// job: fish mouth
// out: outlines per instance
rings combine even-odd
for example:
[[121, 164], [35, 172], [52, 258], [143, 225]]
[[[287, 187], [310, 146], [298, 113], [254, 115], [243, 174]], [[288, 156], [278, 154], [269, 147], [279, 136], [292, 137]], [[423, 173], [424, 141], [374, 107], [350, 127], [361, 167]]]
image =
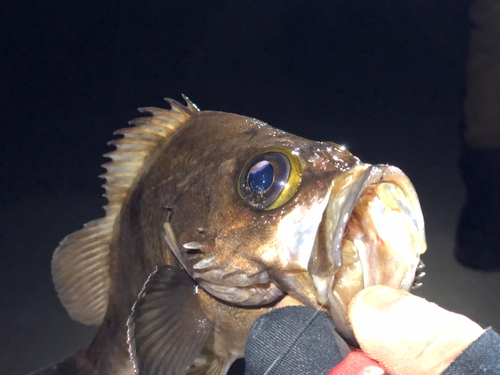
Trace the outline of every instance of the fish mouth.
[[410, 181], [402, 171], [393, 166], [360, 164], [333, 183], [328, 200], [318, 231], [308, 266], [308, 271], [315, 286], [318, 303], [326, 305], [333, 319], [338, 333], [351, 345], [357, 345], [351, 326], [347, 317], [347, 306], [354, 296], [363, 289], [375, 285], [384, 285], [408, 291], [412, 286], [420, 256], [426, 249], [423, 217], [417, 195]]

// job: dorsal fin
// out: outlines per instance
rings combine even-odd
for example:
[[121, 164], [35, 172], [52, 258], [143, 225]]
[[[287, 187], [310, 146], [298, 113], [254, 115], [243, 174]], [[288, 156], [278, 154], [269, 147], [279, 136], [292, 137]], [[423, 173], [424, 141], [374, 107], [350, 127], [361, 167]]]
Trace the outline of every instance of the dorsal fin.
[[135, 119], [130, 122], [133, 127], [118, 130], [113, 134], [120, 134], [124, 137], [110, 142], [116, 146], [116, 150], [105, 155], [113, 161], [102, 165], [107, 171], [102, 177], [106, 179], [104, 186], [108, 203], [105, 207], [106, 214], [104, 218], [89, 222], [84, 228], [67, 236], [55, 251], [52, 260], [52, 274], [55, 287], [60, 299], [72, 318], [86, 324], [101, 324], [107, 309], [110, 280], [109, 269], [110, 247], [115, 221], [135, 179], [148, 157], [158, 145], [168, 138], [192, 116], [198, 109], [187, 97], [183, 96], [187, 104], [185, 106], [172, 99], [165, 99], [172, 105], [170, 110], [148, 107], [139, 109], [140, 112], [150, 113], [152, 116]]

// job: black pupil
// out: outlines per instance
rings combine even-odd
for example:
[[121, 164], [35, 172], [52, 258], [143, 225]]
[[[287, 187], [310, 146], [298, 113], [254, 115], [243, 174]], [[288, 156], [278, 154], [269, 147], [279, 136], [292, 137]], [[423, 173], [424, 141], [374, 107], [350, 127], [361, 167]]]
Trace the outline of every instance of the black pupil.
[[248, 174], [248, 185], [251, 191], [256, 194], [262, 194], [266, 192], [271, 186], [274, 180], [274, 166], [268, 161], [264, 160], [255, 164], [250, 170]]

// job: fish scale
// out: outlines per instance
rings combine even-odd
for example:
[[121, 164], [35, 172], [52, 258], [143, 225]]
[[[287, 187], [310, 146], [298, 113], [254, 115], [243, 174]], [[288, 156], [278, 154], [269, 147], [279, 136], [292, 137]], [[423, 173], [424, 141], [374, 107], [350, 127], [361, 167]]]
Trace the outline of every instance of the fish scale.
[[[59, 297], [71, 316], [81, 322], [100, 326], [91, 344], [63, 362], [38, 373], [111, 375], [132, 374], [225, 374], [235, 359], [243, 357], [245, 342], [253, 321], [270, 310], [287, 294], [305, 305], [329, 313], [338, 332], [350, 345], [356, 343], [345, 311], [350, 298], [370, 283], [396, 286], [405, 290], [419, 285], [423, 273], [418, 260], [426, 248], [423, 219], [417, 196], [408, 178], [396, 167], [364, 164], [343, 147], [331, 142], [315, 142], [275, 129], [259, 120], [228, 113], [200, 110], [185, 97], [186, 106], [168, 98], [171, 110], [148, 107], [139, 110], [151, 116], [131, 120], [132, 127], [116, 131], [122, 138], [111, 141], [117, 150], [104, 155], [112, 160], [105, 164], [106, 215], [65, 238], [55, 252], [52, 261], [52, 274]], [[395, 234], [386, 228], [387, 223], [401, 229]]]

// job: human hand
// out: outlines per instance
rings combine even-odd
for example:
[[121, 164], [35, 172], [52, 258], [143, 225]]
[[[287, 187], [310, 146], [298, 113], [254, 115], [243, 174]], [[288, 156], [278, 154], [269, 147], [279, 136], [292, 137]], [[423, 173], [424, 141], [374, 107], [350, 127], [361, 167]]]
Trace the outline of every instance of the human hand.
[[348, 314], [357, 340], [364, 353], [384, 366], [391, 375], [405, 374], [426, 375], [440, 374], [461, 354], [463, 350], [479, 337], [484, 331], [480, 326], [465, 316], [453, 313], [423, 299], [402, 291], [383, 286], [375, 286], [362, 291], [355, 296], [349, 305]]

